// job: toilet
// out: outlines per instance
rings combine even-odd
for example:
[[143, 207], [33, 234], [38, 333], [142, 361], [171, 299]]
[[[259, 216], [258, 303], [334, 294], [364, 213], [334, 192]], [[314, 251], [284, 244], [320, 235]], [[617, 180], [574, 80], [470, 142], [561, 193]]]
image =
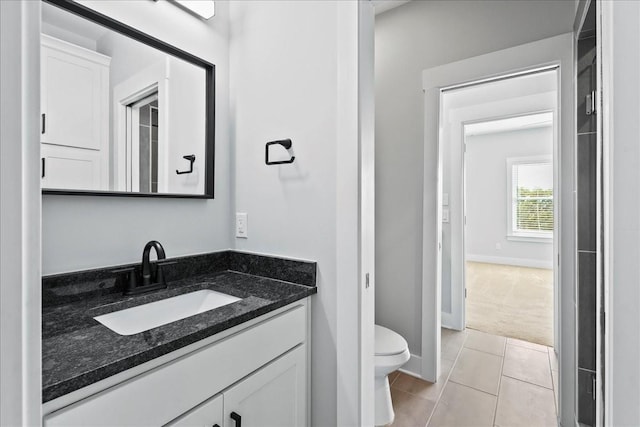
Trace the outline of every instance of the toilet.
[[388, 378], [388, 375], [402, 366], [409, 360], [410, 356], [406, 340], [399, 334], [387, 328], [375, 324], [375, 354], [374, 358], [375, 372], [375, 426], [382, 426], [392, 423], [394, 419], [394, 415]]

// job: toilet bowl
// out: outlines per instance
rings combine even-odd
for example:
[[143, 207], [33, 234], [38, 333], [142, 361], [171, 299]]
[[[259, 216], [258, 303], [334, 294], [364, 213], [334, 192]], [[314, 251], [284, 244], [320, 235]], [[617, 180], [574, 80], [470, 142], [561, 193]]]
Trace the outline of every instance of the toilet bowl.
[[389, 329], [375, 324], [375, 354], [374, 358], [375, 374], [375, 426], [382, 426], [393, 422], [394, 414], [391, 398], [388, 375], [403, 365], [409, 360], [410, 356], [406, 340], [400, 335]]

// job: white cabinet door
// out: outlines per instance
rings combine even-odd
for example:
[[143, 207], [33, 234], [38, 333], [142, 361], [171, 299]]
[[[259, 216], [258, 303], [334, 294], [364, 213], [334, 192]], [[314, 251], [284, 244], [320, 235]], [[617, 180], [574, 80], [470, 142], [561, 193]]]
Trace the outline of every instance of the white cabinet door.
[[41, 144], [42, 168], [42, 187], [56, 189], [87, 190], [107, 190], [103, 185], [101, 174], [103, 167], [100, 154], [94, 150], [83, 149], [45, 144]]
[[108, 112], [108, 58], [91, 51], [42, 35], [41, 64], [41, 111], [45, 116], [42, 125], [42, 135], [41, 142], [74, 147], [101, 150], [104, 129], [103, 122]]
[[224, 408], [225, 418], [224, 427], [299, 427], [306, 425], [306, 352], [304, 344], [300, 346], [272, 362], [229, 389], [224, 394]]
[[198, 406], [187, 413], [175, 421], [168, 424], [167, 427], [221, 427], [223, 423], [223, 395], [217, 395]]
[[43, 180], [43, 188], [105, 190], [108, 185], [109, 138], [109, 74], [110, 58], [89, 50], [42, 34], [41, 39], [41, 141], [44, 152], [46, 146], [56, 146], [79, 150], [75, 152], [67, 150], [63, 157], [52, 161], [49, 168], [49, 179]]

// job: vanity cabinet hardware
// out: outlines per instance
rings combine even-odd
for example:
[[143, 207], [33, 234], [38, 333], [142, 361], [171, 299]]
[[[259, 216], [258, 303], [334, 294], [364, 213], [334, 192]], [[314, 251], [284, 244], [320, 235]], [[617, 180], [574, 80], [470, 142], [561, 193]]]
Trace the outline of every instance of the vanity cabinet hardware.
[[46, 128], [46, 115], [47, 114], [43, 113], [41, 115], [41, 133], [44, 134], [45, 134]]
[[269, 146], [274, 145], [279, 145], [283, 146], [286, 150], [290, 150], [292, 146], [292, 142], [291, 139], [284, 139], [282, 140], [278, 140], [267, 142], [265, 146], [265, 161], [266, 165], [270, 165], [287, 164], [293, 163], [295, 159], [295, 156], [291, 156], [290, 160], [278, 161], [269, 161]]
[[230, 418], [235, 421], [235, 427], [241, 427], [241, 416], [237, 413], [235, 412], [231, 412], [230, 414]]
[[183, 156], [184, 159], [189, 161], [190, 163], [189, 170], [185, 171], [180, 171], [176, 170], [176, 172], [178, 175], [183, 174], [189, 174], [193, 172], [193, 163], [195, 162], [196, 158], [196, 156], [192, 154], [191, 155], [187, 155]]
[[42, 158], [41, 159], [41, 178], [44, 178], [45, 176], [45, 167], [46, 161], [44, 157]]

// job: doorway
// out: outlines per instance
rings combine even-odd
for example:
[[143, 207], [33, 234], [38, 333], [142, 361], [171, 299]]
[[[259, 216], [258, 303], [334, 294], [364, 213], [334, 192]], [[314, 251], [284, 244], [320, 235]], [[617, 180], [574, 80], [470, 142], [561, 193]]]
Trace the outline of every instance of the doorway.
[[[460, 125], [454, 135], [458, 140], [458, 144], [451, 144], [452, 152], [446, 155], [446, 147], [441, 144], [446, 129], [443, 118], [445, 112], [443, 94], [520, 77], [551, 72], [556, 83], [556, 113], [553, 124], [555, 139], [553, 157], [556, 164], [554, 170], [554, 235], [563, 237], [553, 240], [554, 283], [558, 283], [555, 292], [554, 346], [559, 363], [557, 383], [558, 417], [566, 422], [572, 420], [575, 395], [575, 308], [573, 304], [574, 263], [575, 257], [572, 244], [575, 240], [573, 194], [574, 177], [573, 152], [575, 145], [572, 116], [572, 37], [568, 34], [520, 46], [518, 50], [508, 49], [429, 69], [423, 72], [423, 87], [425, 95], [424, 196], [422, 319], [422, 378], [435, 382], [442, 371], [441, 355], [449, 343], [441, 333], [442, 325], [464, 331], [464, 286], [445, 287], [444, 283], [464, 283], [464, 241], [462, 232], [464, 225], [463, 209], [454, 209], [452, 202], [462, 206], [464, 177], [462, 166], [450, 178], [448, 194], [443, 190], [446, 179], [443, 167], [453, 158], [462, 165], [464, 129]], [[487, 109], [477, 108], [485, 116], [460, 118], [459, 123], [473, 123], [554, 110], [545, 105], [515, 113], [507, 111], [493, 111], [490, 115], [486, 114]], [[449, 226], [457, 225], [459, 238], [447, 240], [444, 230], [445, 202], [449, 203]], [[460, 265], [448, 272], [443, 269], [447, 256], [449, 263], [456, 259]], [[507, 345], [504, 358], [505, 363], [510, 350]], [[551, 356], [545, 363], [550, 365]]]
[[440, 147], [443, 155], [442, 202], [442, 326], [462, 331], [467, 327], [492, 334], [554, 347], [556, 342], [554, 324], [557, 308], [556, 275], [553, 270], [555, 221], [554, 196], [558, 178], [554, 160], [554, 152], [558, 141], [557, 66], [523, 74], [509, 75], [490, 81], [442, 90], [440, 102], [442, 107]]
[[464, 324], [468, 328], [500, 336], [553, 347], [554, 296], [553, 245], [554, 220], [553, 189], [553, 112], [549, 111], [463, 125], [464, 153], [463, 169], [464, 253]]

